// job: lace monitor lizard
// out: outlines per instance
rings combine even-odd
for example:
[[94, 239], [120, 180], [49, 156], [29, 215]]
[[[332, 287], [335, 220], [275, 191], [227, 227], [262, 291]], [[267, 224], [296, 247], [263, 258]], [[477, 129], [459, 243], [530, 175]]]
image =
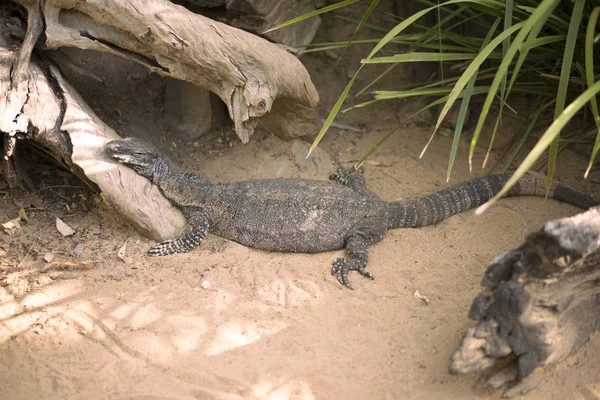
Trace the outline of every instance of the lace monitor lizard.
[[[187, 252], [196, 247], [209, 232], [250, 247], [273, 251], [290, 252], [321, 252], [345, 248], [348, 257], [335, 259], [331, 272], [342, 285], [352, 289], [348, 276], [349, 271], [357, 271], [364, 276], [373, 279], [372, 275], [366, 270], [368, 258], [368, 246], [380, 241], [388, 229], [420, 227], [435, 224], [451, 216], [481, 205], [500, 191], [510, 175], [492, 175], [471, 180], [415, 200], [391, 202], [382, 200], [368, 188], [361, 173], [340, 170], [329, 177], [330, 181], [282, 178], [232, 182], [213, 182], [195, 174], [180, 172], [168, 157], [146, 142], [137, 138], [109, 141], [105, 146], [109, 155], [149, 179], [162, 190], [163, 194], [182, 210], [188, 221], [187, 228], [181, 237], [158, 244], [149, 250], [148, 256], [160, 256]], [[546, 177], [539, 174], [525, 174], [506, 196], [546, 195]], [[553, 183], [548, 197], [585, 208], [598, 204], [591, 197], [558, 183]]]

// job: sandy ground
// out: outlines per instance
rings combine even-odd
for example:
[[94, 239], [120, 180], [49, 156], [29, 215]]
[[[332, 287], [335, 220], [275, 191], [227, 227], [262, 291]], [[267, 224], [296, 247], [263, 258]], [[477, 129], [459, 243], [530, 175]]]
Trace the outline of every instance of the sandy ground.
[[[11, 281], [0, 289], [0, 398], [5, 399], [393, 399], [498, 399], [502, 393], [484, 388], [485, 375], [452, 376], [447, 373], [449, 355], [470, 323], [466, 316], [486, 265], [496, 255], [519, 244], [527, 233], [540, 227], [544, 221], [579, 213], [575, 207], [539, 198], [506, 199], [479, 218], [467, 212], [430, 227], [389, 231], [382, 242], [372, 247], [369, 268], [376, 278], [374, 282], [352, 274], [353, 291], [342, 288], [330, 274], [331, 263], [342, 251], [313, 254], [283, 254], [254, 250], [211, 235], [200, 248], [188, 254], [156, 259], [144, 256], [153, 243], [141, 236], [77, 181], [52, 169], [33, 175], [40, 186], [38, 208], [27, 207], [29, 222], [11, 236], [0, 232], [0, 271]], [[401, 113], [392, 105], [379, 106], [343, 117], [340, 122], [364, 128], [362, 133], [334, 129], [325, 137], [315, 162], [301, 168], [292, 151], [294, 144], [259, 131], [247, 146], [239, 143], [229, 128], [205, 136], [190, 144], [179, 140], [167, 130], [160, 111], [165, 82], [135, 66], [120, 79], [86, 85], [86, 78], [71, 78], [100, 116], [124, 135], [145, 136], [171, 155], [184, 170], [197, 172], [217, 181], [286, 177], [325, 179], [339, 161], [348, 166], [399, 121]], [[365, 171], [369, 186], [385, 200], [409, 199], [446, 188], [445, 173], [451, 138], [439, 136], [423, 159], [417, 158], [432, 129], [415, 127], [401, 130], [374, 155]], [[538, 388], [523, 398], [530, 399], [600, 398], [600, 340], [597, 335], [572, 356], [548, 371]], [[310, 67], [323, 99], [322, 116], [345, 83], [316, 59]], [[21, 205], [30, 203], [25, 192], [4, 189], [0, 194], [0, 216], [3, 221], [16, 217]], [[586, 160], [571, 151], [561, 154], [561, 177], [582, 175]], [[467, 179], [466, 146], [463, 142], [451, 184]], [[76, 231], [71, 237], [62, 237], [54, 225], [58, 216]], [[76, 267], [50, 268], [47, 259], [73, 263]], [[430, 300], [428, 305], [413, 296], [416, 289]], [[569, 182], [589, 191], [592, 183]], [[82, 63], [94, 61], [88, 53], [81, 53]], [[116, 254], [126, 242], [124, 262]]]

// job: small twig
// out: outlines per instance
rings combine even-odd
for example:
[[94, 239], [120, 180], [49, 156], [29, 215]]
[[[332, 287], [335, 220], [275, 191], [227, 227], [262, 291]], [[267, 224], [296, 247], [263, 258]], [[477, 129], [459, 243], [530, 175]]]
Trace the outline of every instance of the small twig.
[[21, 265], [26, 259], [29, 255], [35, 244], [39, 241], [39, 236], [32, 244], [29, 249], [25, 256], [23, 258], [19, 263], [16, 268], [17, 270]]

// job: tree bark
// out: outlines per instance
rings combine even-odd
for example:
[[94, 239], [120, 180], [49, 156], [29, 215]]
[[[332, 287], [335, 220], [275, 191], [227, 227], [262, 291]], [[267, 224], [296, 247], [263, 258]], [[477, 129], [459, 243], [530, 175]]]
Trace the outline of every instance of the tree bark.
[[[479, 371], [512, 359], [515, 367], [516, 379], [507, 393], [511, 395], [521, 393], [534, 387], [538, 382], [545, 366], [560, 361], [578, 349], [597, 330], [600, 319], [600, 208], [594, 208], [582, 214], [546, 223], [541, 230], [530, 234], [523, 245], [498, 256], [487, 269], [481, 284], [488, 289], [475, 298], [468, 317], [478, 322], [476, 326], [469, 328], [451, 358], [450, 371], [454, 373], [469, 373]], [[492, 378], [494, 385], [511, 379], [503, 371]]]

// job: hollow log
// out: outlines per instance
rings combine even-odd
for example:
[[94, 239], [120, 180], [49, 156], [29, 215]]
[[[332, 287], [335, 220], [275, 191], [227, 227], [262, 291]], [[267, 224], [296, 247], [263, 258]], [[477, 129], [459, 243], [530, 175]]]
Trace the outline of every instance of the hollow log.
[[[142, 64], [158, 74], [193, 83], [218, 95], [226, 105], [239, 138], [246, 144], [254, 130], [257, 119], [270, 111], [275, 100], [280, 98], [313, 108], [318, 104], [318, 94], [306, 70], [297, 58], [280, 47], [252, 34], [193, 13], [166, 0], [89, 0], [84, 2], [77, 0], [47, 0], [41, 3], [37, 2], [44, 21], [45, 47], [49, 49], [72, 47], [107, 52]], [[13, 0], [29, 9], [32, 0]]]
[[483, 277], [482, 284], [487, 289], [474, 299], [469, 315], [470, 319], [477, 321], [477, 325], [469, 328], [451, 357], [450, 372], [455, 373], [468, 373], [480, 371], [493, 366], [508, 363], [505, 367], [514, 370], [514, 374], [506, 373], [506, 369], [500, 371], [489, 381], [494, 387], [502, 383], [508, 384], [507, 395], [519, 394], [531, 389], [539, 382], [545, 367], [562, 360], [582, 346], [597, 329], [600, 321], [600, 208], [595, 208], [578, 215], [545, 223], [540, 231], [529, 234], [523, 245], [500, 255], [494, 259]]
[[[114, 130], [102, 122], [49, 61], [36, 55], [24, 56], [19, 51], [32, 51], [11, 37], [7, 26], [14, 23], [0, 13], [0, 94], [0, 131], [4, 144], [4, 156], [2, 160], [2, 172], [5, 177], [16, 179], [17, 175], [15, 147], [24, 139], [43, 149], [80, 178], [97, 189], [108, 203], [149, 237], [159, 240], [175, 237], [183, 230], [186, 222], [181, 212], [165, 199], [159, 189], [130, 169], [117, 163], [104, 153], [104, 143], [119, 137]], [[19, 69], [22, 64], [21, 79], [11, 72]]]

